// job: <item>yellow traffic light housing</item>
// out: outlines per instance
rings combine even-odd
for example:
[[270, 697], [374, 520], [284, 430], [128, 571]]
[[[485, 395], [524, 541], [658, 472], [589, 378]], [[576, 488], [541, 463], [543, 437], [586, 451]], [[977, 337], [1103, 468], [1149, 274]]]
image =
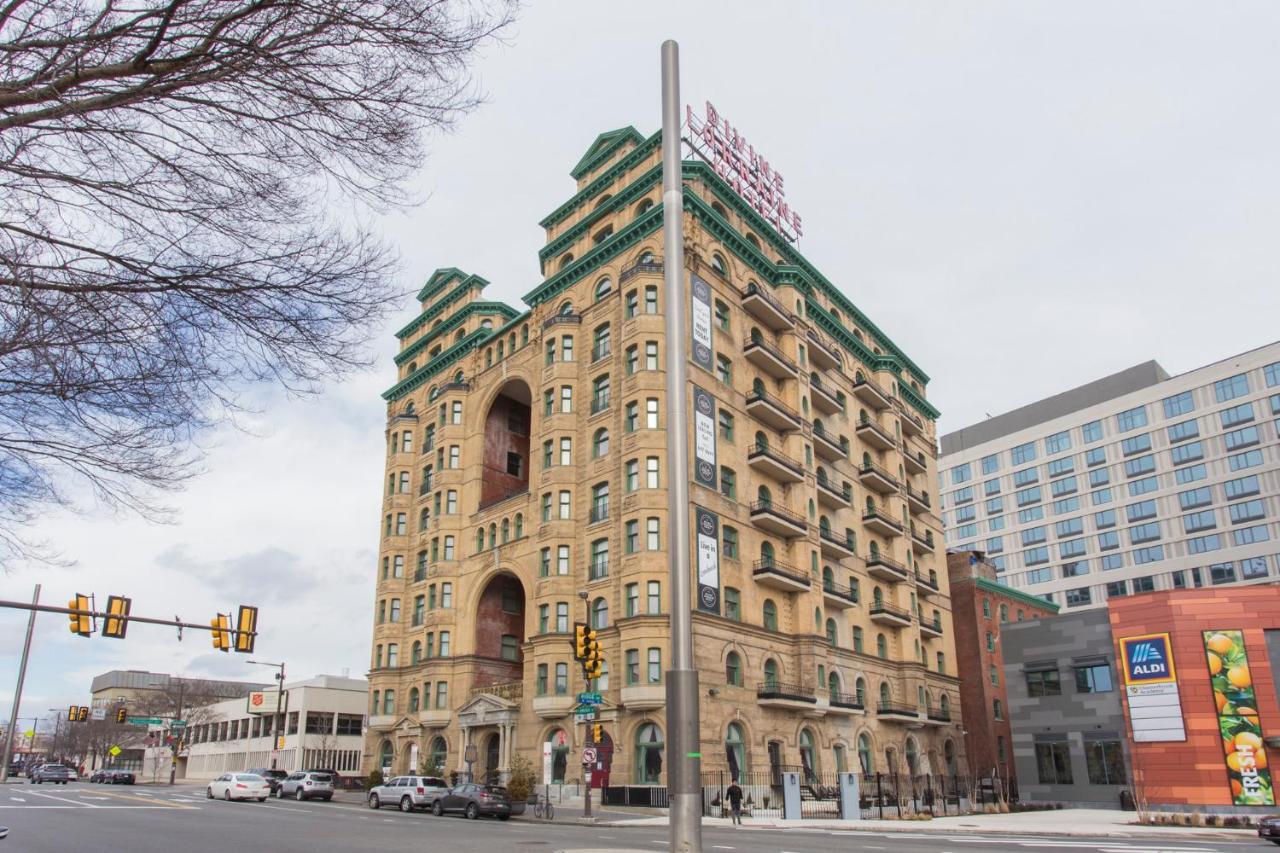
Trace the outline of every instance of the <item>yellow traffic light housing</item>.
[[107, 606], [107, 616], [104, 621], [102, 631], [102, 636], [111, 638], [124, 639], [126, 635], [127, 625], [127, 618], [131, 609], [131, 598], [113, 595], [108, 597]]
[[89, 637], [92, 632], [92, 622], [90, 600], [88, 596], [77, 593], [68, 603], [68, 608], [76, 612], [68, 614], [71, 632], [80, 636]]
[[68, 722], [76, 722], [78, 718], [78, 706], [70, 705], [68, 711]]
[[219, 613], [210, 622], [212, 630], [212, 640], [214, 649], [219, 651], [228, 652], [231, 646], [230, 618], [228, 614]]
[[586, 623], [578, 622], [574, 624], [574, 659], [580, 662], [586, 660], [587, 650], [588, 636], [594, 634]]
[[258, 607], [241, 605], [238, 610], [235, 640], [235, 651], [243, 653], [253, 653], [255, 644], [258, 615]]
[[596, 723], [592, 725], [591, 740], [592, 744], [602, 744], [604, 741], [604, 726], [600, 723]]
[[127, 719], [127, 708], [123, 707], [119, 707], [116, 712], [116, 721], [119, 725], [125, 723]]

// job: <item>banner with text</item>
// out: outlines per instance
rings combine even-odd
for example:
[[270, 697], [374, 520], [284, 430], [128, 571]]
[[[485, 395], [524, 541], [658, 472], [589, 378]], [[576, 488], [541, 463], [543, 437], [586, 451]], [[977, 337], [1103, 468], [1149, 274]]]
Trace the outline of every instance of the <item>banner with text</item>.
[[1257, 709], [1257, 703], [1242, 630], [1203, 631], [1205, 651], [1217, 712], [1231, 792], [1236, 805], [1275, 805], [1275, 794]]
[[701, 612], [720, 613], [720, 581], [718, 548], [719, 526], [718, 516], [714, 513], [695, 506], [695, 523], [698, 585], [697, 594], [697, 606]]
[[694, 474], [695, 482], [713, 490], [717, 489], [716, 468], [716, 441], [715, 402], [713, 396], [694, 384], [693, 389], [694, 421]]
[[692, 342], [692, 359], [694, 363], [709, 372], [713, 372], [712, 327], [712, 308], [711, 289], [708, 283], [695, 274], [691, 274], [692, 284], [691, 324]]

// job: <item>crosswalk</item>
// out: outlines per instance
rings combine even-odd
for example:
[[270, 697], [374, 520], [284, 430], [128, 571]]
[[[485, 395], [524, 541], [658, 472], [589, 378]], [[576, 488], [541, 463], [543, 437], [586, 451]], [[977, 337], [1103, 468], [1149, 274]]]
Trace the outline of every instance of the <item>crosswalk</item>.
[[159, 791], [131, 788], [116, 790], [105, 788], [84, 788], [68, 786], [62, 786], [49, 790], [36, 790], [29, 787], [0, 789], [0, 809], [39, 809], [43, 810], [74, 809], [199, 809], [201, 800], [198, 793], [182, 789]]

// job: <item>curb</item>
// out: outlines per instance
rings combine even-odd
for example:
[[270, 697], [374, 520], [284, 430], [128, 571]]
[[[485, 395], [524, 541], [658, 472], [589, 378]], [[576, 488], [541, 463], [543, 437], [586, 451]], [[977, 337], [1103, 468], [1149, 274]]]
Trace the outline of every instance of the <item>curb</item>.
[[[930, 827], [918, 825], [925, 822], [912, 822], [913, 826], [895, 827], [861, 827], [855, 822], [841, 826], [809, 825], [798, 821], [772, 824], [743, 824], [741, 829], [766, 831], [789, 830], [856, 832], [872, 834], [926, 834], [943, 836], [964, 835], [1034, 838], [1097, 838], [1102, 837], [1152, 841], [1230, 840], [1237, 841], [1257, 839], [1256, 830], [1242, 829], [1206, 829], [1202, 831], [1146, 833], [1111, 829], [1094, 832], [1072, 832], [1060, 830], [1023, 830], [1003, 828], [986, 829], [973, 827]], [[635, 821], [600, 821], [595, 826], [614, 828], [646, 828], [670, 825], [667, 823], [639, 823]], [[703, 824], [704, 827], [720, 827], [720, 824]]]

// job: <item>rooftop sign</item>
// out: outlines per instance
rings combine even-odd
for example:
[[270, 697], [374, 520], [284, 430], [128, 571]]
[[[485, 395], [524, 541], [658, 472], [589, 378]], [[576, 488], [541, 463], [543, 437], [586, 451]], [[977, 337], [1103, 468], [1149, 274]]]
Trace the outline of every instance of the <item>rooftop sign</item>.
[[694, 152], [708, 163], [718, 175], [727, 182], [742, 199], [770, 223], [779, 234], [793, 243], [802, 235], [801, 218], [786, 202], [783, 178], [708, 100], [702, 118], [696, 115], [692, 106], [686, 106], [686, 140]]

